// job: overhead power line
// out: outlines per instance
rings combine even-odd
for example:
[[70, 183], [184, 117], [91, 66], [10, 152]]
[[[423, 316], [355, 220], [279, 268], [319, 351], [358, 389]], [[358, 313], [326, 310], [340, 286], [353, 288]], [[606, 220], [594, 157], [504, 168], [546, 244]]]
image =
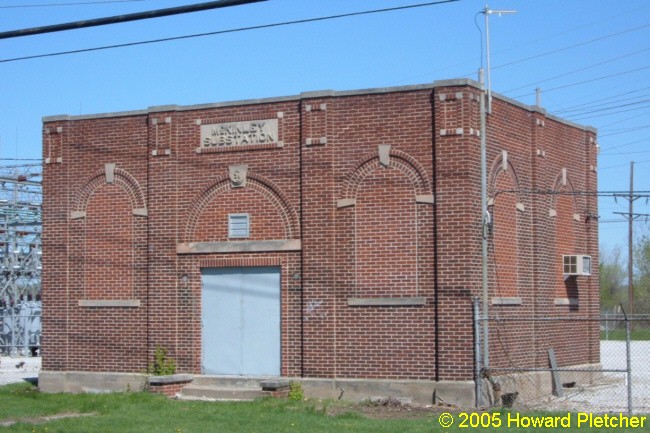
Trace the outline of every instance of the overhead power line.
[[650, 96], [650, 93], [643, 94], [626, 98], [618, 99], [617, 98], [650, 89], [650, 86], [645, 88], [637, 89], [608, 97], [575, 105], [567, 108], [558, 109], [553, 111], [552, 114], [557, 115], [565, 115], [568, 113], [578, 111], [587, 111], [598, 107], [607, 106], [613, 103], [619, 103], [636, 99]]
[[[629, 163], [623, 163], [625, 164], [620, 164], [604, 167], [599, 167], [598, 169], [599, 171], [614, 168], [616, 168], [629, 165], [627, 164]], [[650, 162], [650, 160], [645, 160], [641, 161], [635, 161], [636, 166], [637, 165]], [[643, 191], [643, 193], [647, 193], [647, 191]]]
[[595, 38], [585, 41], [568, 46], [549, 51], [521, 59], [499, 65], [492, 68], [497, 69], [528, 61], [534, 59], [554, 54], [571, 49], [589, 44], [607, 39], [643, 29], [650, 27], [650, 24], [645, 24], [640, 26], [639, 26], [603, 36]]
[[529, 87], [533, 85], [538, 85], [542, 83], [558, 79], [590, 69], [610, 63], [642, 53], [646, 52], [650, 50], [650, 48], [646, 48], [630, 53], [628, 53], [612, 58], [593, 64], [583, 67], [551, 77], [517, 87], [506, 91], [501, 93], [506, 94], [518, 90]]
[[631, 127], [614, 130], [613, 131], [615, 132], [611, 132], [604, 134], [599, 134], [599, 138], [626, 133], [633, 131], [637, 131], [642, 129], [646, 129], [650, 128], [650, 125], [640, 125], [638, 126], [633, 126]]
[[[365, 15], [403, 10], [431, 6], [446, 4], [460, 1], [461, 0], [440, 0], [436, 1], [396, 7], [371, 10], [320, 17], [281, 22], [268, 24], [231, 29], [202, 33], [134, 42], [104, 46], [51, 53], [5, 59], [0, 60], [0, 63], [5, 63], [33, 59], [58, 56], [126, 47], [181, 40], [201, 37], [269, 28], [322, 21]], [[258, 1], [267, 1], [265, 0], [255, 0]]]
[[608, 152], [614, 149], [615, 149], [628, 146], [639, 143], [639, 142], [643, 142], [648, 141], [644, 138], [642, 139], [641, 139], [626, 143], [615, 145], [617, 146], [606, 147], [608, 148], [603, 148], [603, 151], [607, 151]]
[[[631, 103], [607, 107], [608, 108], [595, 109], [588, 112], [579, 113], [571, 115], [563, 116], [567, 119], [572, 120], [580, 120], [592, 118], [599, 117], [626, 112], [640, 110], [644, 110], [650, 107], [648, 104], [650, 100], [644, 100]], [[622, 109], [624, 110], [612, 111], [624, 107], [628, 107], [641, 104], [645, 104], [640, 107], [630, 108]], [[595, 113], [601, 113], [599, 114], [593, 114]]]
[[0, 39], [4, 39], [64, 31], [92, 27], [149, 19], [195, 12], [260, 2], [268, 0], [221, 0], [209, 2], [155, 10], [95, 19], [58, 24], [46, 26], [15, 30], [4, 32], [0, 32]]
[[[621, 72], [608, 75], [602, 76], [587, 80], [572, 83], [551, 88], [545, 89], [544, 88], [544, 92], [547, 93], [558, 90], [579, 85], [586, 84], [615, 77], [629, 74], [645, 70], [650, 69], [650, 65], [646, 66]], [[515, 96], [512, 98], [516, 99], [533, 94], [533, 92], [529, 92], [527, 93]]]
[[0, 6], [0, 9], [32, 8], [51, 7], [77, 6], [84, 5], [94, 5], [105, 4], [122, 3], [141, 2], [146, 0], [99, 0], [97, 1], [73, 2], [66, 3], [48, 4], [34, 4], [12, 5]]

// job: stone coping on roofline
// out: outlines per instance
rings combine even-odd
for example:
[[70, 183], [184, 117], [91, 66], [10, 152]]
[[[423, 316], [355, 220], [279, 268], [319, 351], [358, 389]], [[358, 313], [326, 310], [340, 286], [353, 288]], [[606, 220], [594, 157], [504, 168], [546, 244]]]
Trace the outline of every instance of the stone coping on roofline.
[[[147, 115], [151, 113], [187, 111], [220, 108], [235, 106], [252, 105], [296, 101], [307, 99], [354, 96], [363, 95], [415, 91], [446, 87], [468, 86], [480, 89], [480, 83], [474, 80], [466, 78], [438, 80], [432, 83], [400, 86], [373, 88], [340, 91], [330, 90], [308, 91], [295, 95], [212, 103], [180, 106], [182, 105], [166, 105], [154, 106], [147, 108], [149, 109], [81, 115], [69, 115], [65, 114], [48, 116], [42, 118], [43, 123], [62, 121], [69, 121], [132, 116]], [[541, 113], [550, 118], [564, 124], [580, 129], [596, 133], [596, 129], [590, 126], [581, 125], [553, 115], [548, 114], [544, 108], [537, 106], [525, 104], [521, 102], [493, 92], [491, 97], [503, 100], [528, 111]]]

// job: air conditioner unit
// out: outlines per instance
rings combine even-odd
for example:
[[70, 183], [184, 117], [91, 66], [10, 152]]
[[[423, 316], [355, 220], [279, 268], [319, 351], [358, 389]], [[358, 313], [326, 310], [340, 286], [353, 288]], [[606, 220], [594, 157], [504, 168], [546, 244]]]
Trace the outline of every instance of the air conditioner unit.
[[563, 274], [566, 276], [591, 276], [591, 256], [585, 255], [563, 255]]

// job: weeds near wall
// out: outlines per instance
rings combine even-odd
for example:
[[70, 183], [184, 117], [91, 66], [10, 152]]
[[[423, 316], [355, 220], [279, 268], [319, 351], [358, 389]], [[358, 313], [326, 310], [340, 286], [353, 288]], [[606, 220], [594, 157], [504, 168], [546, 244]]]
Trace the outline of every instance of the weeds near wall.
[[302, 401], [304, 398], [304, 393], [301, 382], [292, 382], [291, 381], [288, 395], [288, 399], [292, 401]]
[[154, 357], [154, 362], [149, 365], [148, 373], [157, 376], [163, 376], [172, 375], [176, 373], [176, 363], [174, 359], [167, 357], [167, 350], [163, 347], [157, 346], [155, 350]]

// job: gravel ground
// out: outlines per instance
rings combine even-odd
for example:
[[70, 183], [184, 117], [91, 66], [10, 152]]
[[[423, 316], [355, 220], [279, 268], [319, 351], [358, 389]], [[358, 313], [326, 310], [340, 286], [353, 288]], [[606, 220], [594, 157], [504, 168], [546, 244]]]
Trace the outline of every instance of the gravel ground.
[[0, 359], [0, 385], [19, 382], [26, 380], [35, 380], [38, 376], [41, 366], [41, 357], [10, 357], [2, 356]]
[[[627, 381], [626, 373], [610, 372], [604, 372], [602, 378], [591, 384], [578, 384], [573, 388], [565, 388], [563, 397], [547, 397], [535, 402], [531, 402], [525, 406], [531, 409], [547, 410], [563, 412], [565, 411], [601, 413], [628, 412]], [[650, 341], [632, 341], [631, 346], [632, 398], [632, 409], [634, 413], [650, 413], [650, 365], [647, 361], [650, 357]], [[621, 370], [626, 370], [626, 345], [624, 341], [601, 341], [601, 362], [604, 370], [610, 369]], [[560, 373], [565, 376], [570, 373]]]

